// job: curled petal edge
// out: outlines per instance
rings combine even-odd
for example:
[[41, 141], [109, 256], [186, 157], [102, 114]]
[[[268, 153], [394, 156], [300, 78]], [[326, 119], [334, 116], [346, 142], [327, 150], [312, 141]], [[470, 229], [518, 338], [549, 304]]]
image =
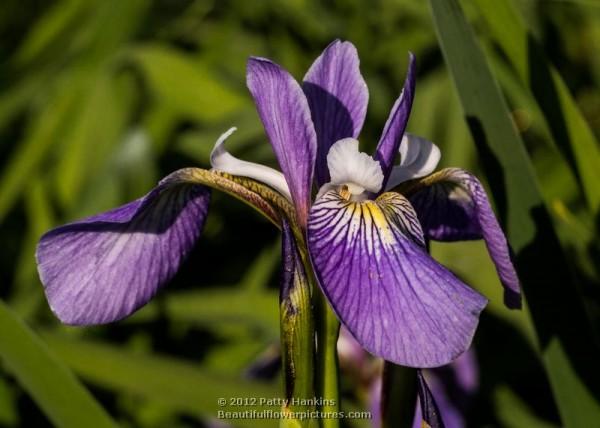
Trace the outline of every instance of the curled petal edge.
[[508, 308], [519, 309], [522, 305], [520, 282], [512, 260], [512, 251], [504, 233], [495, 216], [485, 190], [479, 180], [469, 172], [458, 168], [447, 168], [423, 178], [403, 183], [394, 189], [408, 197], [414, 206], [427, 238], [442, 241], [449, 241], [483, 239], [504, 288], [504, 303]]

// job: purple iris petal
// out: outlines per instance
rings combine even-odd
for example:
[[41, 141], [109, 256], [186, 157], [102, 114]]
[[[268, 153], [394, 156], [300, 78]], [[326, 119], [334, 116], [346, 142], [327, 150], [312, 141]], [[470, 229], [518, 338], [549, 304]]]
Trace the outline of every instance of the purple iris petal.
[[330, 181], [326, 158], [328, 151], [332, 144], [341, 139], [349, 137], [357, 138], [363, 125], [366, 114], [368, 101], [368, 90], [359, 68], [359, 58], [356, 49], [352, 43], [336, 40], [330, 44], [311, 66], [306, 75], [303, 82], [303, 88], [309, 104], [318, 140], [318, 151], [316, 163], [316, 178], [318, 187]]
[[470, 239], [484, 239], [490, 255], [494, 263], [504, 289], [504, 302], [510, 308], [521, 308], [521, 298], [519, 281], [511, 259], [509, 244], [494, 214], [484, 189], [480, 182], [475, 176], [464, 170], [455, 168], [449, 168], [439, 172], [440, 180], [418, 192], [410, 197], [425, 233], [428, 238], [441, 241], [452, 241]]
[[428, 255], [422, 243], [422, 233], [415, 213], [406, 199], [395, 193], [386, 193], [376, 201], [352, 202], [345, 200], [336, 191], [329, 191], [313, 205], [308, 222], [308, 243], [313, 264], [318, 280], [339, 318], [364, 348], [373, 354], [401, 365], [415, 367], [433, 367], [446, 364], [466, 350], [471, 342], [478, 320], [479, 314], [486, 304], [486, 299], [468, 287]]
[[473, 240], [483, 238], [479, 223], [476, 219], [476, 210], [474, 202], [465, 189], [453, 182], [439, 182], [415, 194], [409, 198], [420, 220], [426, 237], [430, 239], [447, 242], [452, 241]]
[[383, 189], [385, 188], [394, 163], [409, 117], [415, 92], [416, 76], [416, 61], [414, 55], [410, 52], [408, 70], [403, 89], [399, 97], [396, 101], [386, 123], [375, 153], [374, 158], [380, 162], [384, 174]]
[[211, 190], [199, 185], [183, 184], [181, 173], [175, 172], [162, 180], [158, 186], [142, 198], [110, 211], [59, 227], [48, 232], [41, 238], [36, 251], [38, 270], [51, 308], [60, 320], [66, 324], [79, 325], [103, 324], [124, 318], [148, 302], [162, 286], [172, 278], [200, 235], [207, 213]]
[[262, 121], [282, 171], [288, 184], [297, 213], [299, 223], [305, 226], [310, 205], [312, 184], [317, 147], [317, 138], [306, 98], [299, 85], [290, 74], [278, 65], [266, 59], [260, 58], [252, 58], [248, 61], [247, 72], [247, 85], [254, 98], [259, 115]]

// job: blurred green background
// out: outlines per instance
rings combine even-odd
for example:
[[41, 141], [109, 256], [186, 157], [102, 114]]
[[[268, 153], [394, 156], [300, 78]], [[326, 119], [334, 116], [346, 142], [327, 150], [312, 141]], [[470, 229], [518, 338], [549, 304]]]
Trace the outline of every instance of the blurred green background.
[[[248, 207], [215, 192], [205, 233], [185, 266], [152, 303], [124, 322], [96, 328], [64, 328], [50, 313], [35, 269], [34, 248], [41, 234], [55, 225], [108, 209], [143, 195], [170, 171], [187, 166], [209, 167], [208, 156], [217, 137], [232, 125], [239, 129], [228, 141], [228, 149], [240, 158], [276, 165], [245, 83], [245, 63], [250, 54], [272, 58], [300, 79], [318, 54], [336, 37], [355, 43], [370, 93], [369, 109], [361, 141], [363, 147], [373, 148], [404, 80], [409, 49], [418, 59], [417, 93], [408, 129], [437, 143], [442, 151], [442, 166], [463, 167], [490, 181], [498, 179], [492, 170], [484, 168], [464, 117], [455, 84], [445, 65], [429, 3], [409, 0], [285, 0], [229, 1], [147, 0], [41, 1], [3, 0], [0, 11], [0, 296], [5, 304], [0, 312], [0, 427], [67, 426], [78, 401], [73, 391], [86, 395], [70, 373], [74, 373], [113, 419], [125, 427], [196, 427], [214, 424], [218, 397], [281, 395], [281, 382], [276, 369], [259, 381], [250, 374], [278, 352], [277, 292], [280, 242], [278, 232]], [[509, 106], [511, 116], [533, 164], [535, 175], [565, 255], [560, 259], [578, 278], [571, 284], [559, 284], [582, 299], [595, 338], [599, 330], [599, 256], [596, 172], [600, 165], [582, 166], [588, 157], [573, 155], [548, 109], [557, 101], [526, 78], [511, 50], [515, 32], [503, 25], [492, 1], [466, 0], [461, 3]], [[501, 288], [482, 242], [432, 245], [432, 254], [491, 300], [474, 341], [480, 367], [480, 391], [468, 416], [469, 426], [534, 427], [562, 426], [555, 394], [551, 390], [529, 311], [510, 311], [502, 306]], [[597, 150], [600, 131], [600, 5], [594, 1], [515, 0], [498, 2], [513, 7], [536, 50], [533, 60], [548, 65], [572, 96], [574, 114], [561, 116], [584, 136], [570, 139]], [[369, 398], [365, 385], [349, 374], [343, 376], [344, 409], [365, 409]], [[277, 426], [276, 422], [245, 420], [234, 426]], [[369, 426], [369, 421], [344, 421], [347, 426]], [[93, 401], [82, 398], [81, 411]], [[597, 419], [586, 426], [600, 426]]]

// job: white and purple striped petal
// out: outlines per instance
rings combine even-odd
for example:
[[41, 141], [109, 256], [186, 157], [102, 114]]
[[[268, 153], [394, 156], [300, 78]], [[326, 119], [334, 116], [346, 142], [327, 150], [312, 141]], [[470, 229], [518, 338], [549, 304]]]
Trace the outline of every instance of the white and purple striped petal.
[[247, 85], [255, 101], [257, 109], [282, 171], [286, 179], [297, 213], [299, 223], [305, 227], [310, 205], [314, 166], [317, 150], [317, 139], [307, 100], [300, 86], [287, 71], [278, 65], [266, 59], [260, 58], [250, 58], [247, 67]]
[[383, 188], [385, 188], [393, 167], [394, 161], [398, 153], [398, 150], [404, 135], [412, 106], [415, 91], [416, 77], [416, 63], [414, 55], [410, 52], [408, 70], [403, 89], [399, 97], [396, 101], [386, 123], [375, 153], [374, 158], [380, 162], [384, 175], [384, 179]]
[[211, 191], [204, 186], [188, 184], [181, 176], [186, 174], [182, 169], [163, 179], [159, 185], [144, 197], [113, 210], [53, 229], [43, 236], [37, 246], [36, 255], [39, 273], [51, 309], [62, 322], [73, 325], [86, 325], [103, 324], [124, 318], [148, 302], [162, 286], [172, 278], [199, 237], [206, 218]]
[[432, 177], [430, 185], [410, 196], [410, 200], [413, 205], [421, 223], [426, 237], [441, 241], [452, 241], [483, 238], [491, 258], [494, 263], [504, 289], [504, 302], [510, 308], [521, 308], [520, 282], [512, 262], [509, 244], [495, 216], [485, 191], [479, 180], [475, 176], [464, 170], [455, 168], [448, 168], [437, 173]]
[[366, 114], [369, 94], [367, 86], [360, 72], [357, 50], [352, 43], [336, 40], [329, 45], [311, 66], [304, 78], [302, 86], [308, 100], [318, 140], [318, 149], [315, 174], [318, 187], [328, 182], [330, 178], [327, 166], [326, 157], [332, 144], [344, 138], [357, 138], [362, 128]]
[[311, 258], [317, 278], [339, 318], [363, 347], [373, 354], [398, 364], [413, 367], [434, 367], [449, 363], [468, 348], [477, 325], [479, 314], [486, 304], [486, 299], [471, 289], [429, 256], [424, 246], [421, 228], [410, 203], [398, 193], [385, 193], [375, 201], [351, 202], [341, 190], [328, 192], [313, 205], [308, 222], [308, 242]]

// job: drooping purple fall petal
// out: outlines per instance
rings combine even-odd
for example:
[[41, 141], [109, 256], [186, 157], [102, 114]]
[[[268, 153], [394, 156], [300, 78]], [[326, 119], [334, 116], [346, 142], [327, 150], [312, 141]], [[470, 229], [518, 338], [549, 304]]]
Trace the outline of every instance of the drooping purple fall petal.
[[327, 166], [326, 157], [332, 144], [341, 139], [350, 137], [357, 138], [363, 125], [366, 114], [369, 94], [367, 86], [360, 72], [359, 65], [360, 61], [356, 49], [352, 43], [336, 40], [329, 45], [310, 67], [303, 81], [303, 89], [308, 100], [318, 140], [318, 148], [315, 172], [318, 188], [329, 181], [329, 173]]
[[387, 181], [389, 177], [403, 137], [409, 117], [415, 92], [416, 76], [416, 61], [414, 55], [410, 52], [408, 70], [403, 89], [399, 97], [396, 101], [392, 109], [389, 117], [386, 123], [375, 153], [374, 158], [380, 162], [384, 175], [384, 179], [383, 188], [386, 188]]
[[199, 237], [206, 218], [211, 191], [204, 186], [185, 184], [177, 171], [162, 180], [158, 186], [142, 198], [110, 211], [59, 227], [48, 232], [41, 238], [36, 251], [38, 270], [51, 309], [62, 322], [73, 325], [88, 325], [109, 323], [126, 317], [148, 302], [162, 286], [172, 278]]
[[248, 61], [247, 72], [247, 85], [255, 101], [257, 109], [282, 171], [286, 178], [297, 213], [299, 223], [305, 226], [310, 204], [314, 166], [317, 150], [317, 138], [306, 98], [300, 86], [287, 71], [278, 65], [266, 59], [260, 58], [252, 58]]
[[435, 182], [414, 194], [410, 198], [421, 223], [425, 234], [428, 238], [441, 241], [451, 241], [483, 238], [491, 258], [494, 263], [504, 289], [504, 302], [510, 308], [521, 308], [520, 284], [512, 262], [509, 244], [495, 216], [485, 191], [479, 180], [475, 176], [464, 170], [455, 168], [449, 168], [436, 173]]
[[375, 201], [353, 202], [346, 200], [337, 191], [329, 191], [316, 202], [311, 210], [307, 229], [310, 254], [317, 278], [338, 316], [352, 334], [366, 350], [377, 356], [401, 365], [415, 367], [433, 367], [446, 364], [466, 350], [471, 342], [478, 321], [478, 317], [487, 300], [464, 284], [428, 255], [424, 247], [421, 228], [410, 203], [398, 193], [386, 193]]
[[436, 183], [420, 191], [409, 197], [422, 225], [425, 236], [430, 239], [447, 242], [482, 239], [482, 234], [481, 228], [477, 220], [475, 204], [471, 197], [464, 188], [453, 182], [445, 181]]

